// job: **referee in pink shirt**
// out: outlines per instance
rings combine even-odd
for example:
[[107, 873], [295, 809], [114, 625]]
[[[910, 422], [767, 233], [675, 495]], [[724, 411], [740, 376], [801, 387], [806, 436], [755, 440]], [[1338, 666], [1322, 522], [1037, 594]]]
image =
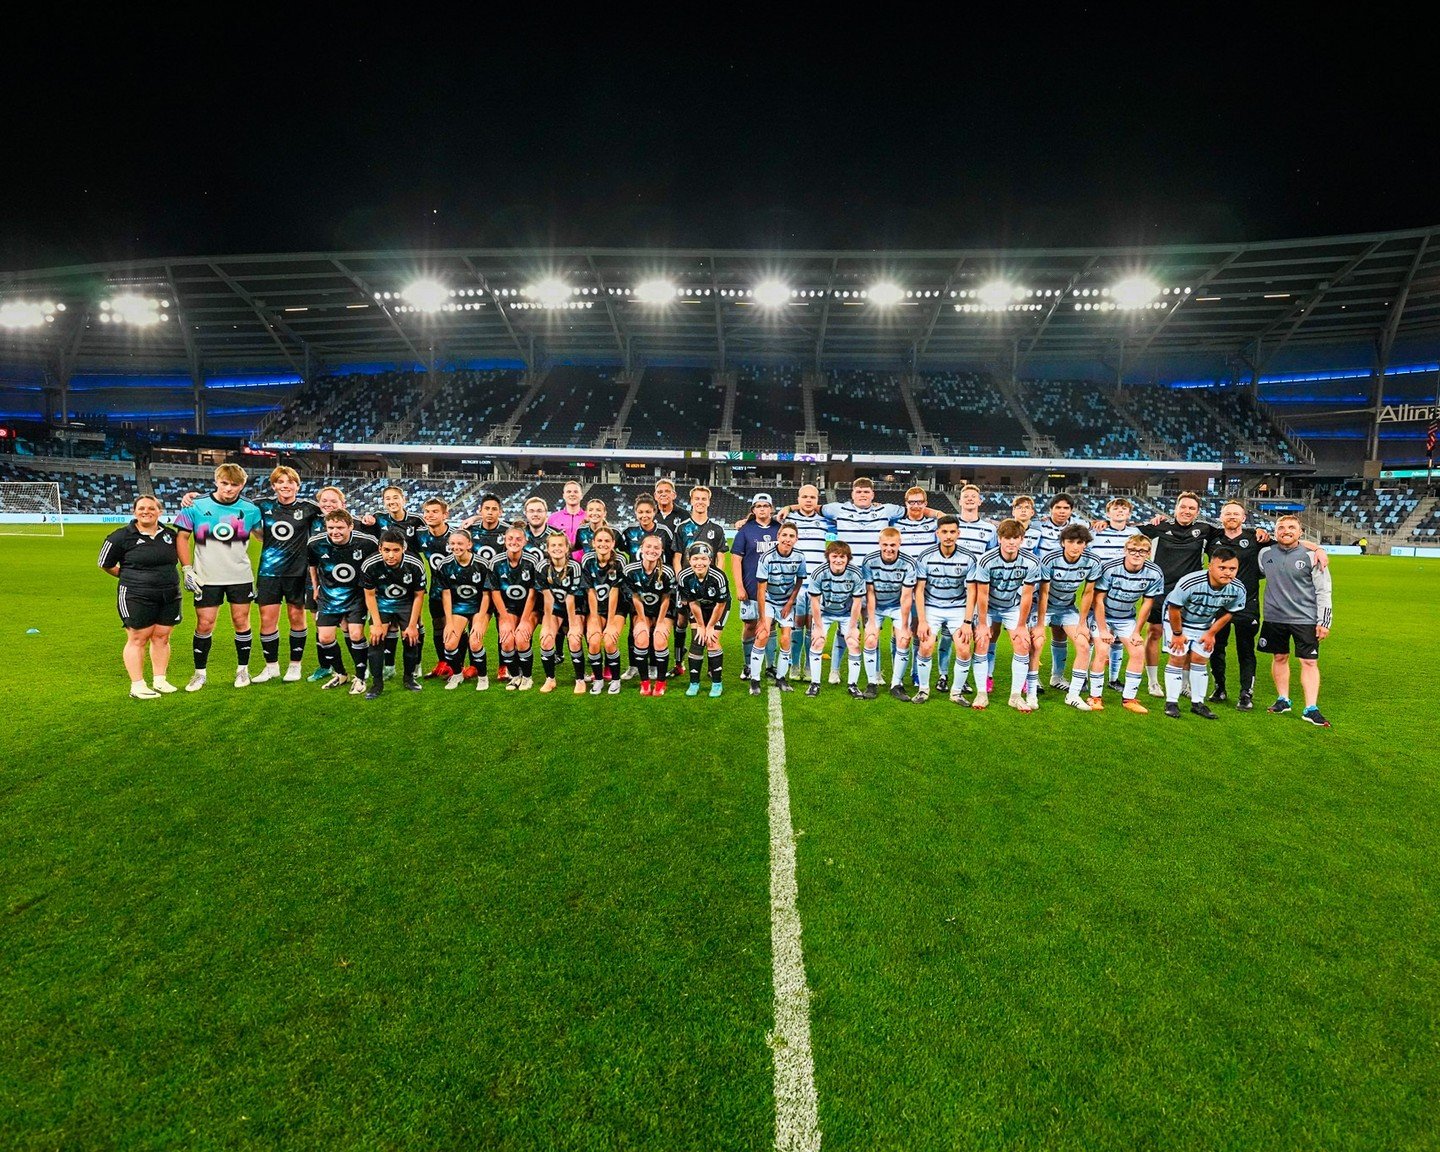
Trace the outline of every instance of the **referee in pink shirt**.
[[548, 527], [564, 533], [573, 549], [577, 531], [585, 522], [585, 511], [581, 503], [582, 489], [578, 482], [572, 480], [565, 483], [562, 494], [565, 506], [549, 515], [547, 522]]

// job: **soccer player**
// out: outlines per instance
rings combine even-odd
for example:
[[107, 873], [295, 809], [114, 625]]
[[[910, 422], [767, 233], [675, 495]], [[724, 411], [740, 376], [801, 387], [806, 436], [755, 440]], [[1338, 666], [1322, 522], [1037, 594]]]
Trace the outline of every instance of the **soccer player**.
[[473, 552], [488, 565], [504, 551], [504, 538], [506, 527], [501, 521], [503, 508], [500, 499], [492, 494], [488, 494], [481, 500], [479, 516], [462, 521], [462, 526], [470, 531]]
[[[322, 514], [322, 519], [312, 527], [311, 536], [325, 532], [325, 524], [323, 517], [336, 510], [346, 510], [347, 501], [344, 492], [338, 487], [331, 485], [320, 488], [313, 497]], [[328, 681], [334, 675], [329, 667], [318, 664], [319, 644], [317, 635], [317, 667], [306, 679], [311, 683]], [[313, 598], [307, 606], [318, 613], [318, 608]], [[363, 683], [365, 673], [363, 669], [359, 675]], [[313, 587], [313, 576], [309, 586]]]
[[[320, 665], [327, 675], [321, 690], [333, 689], [351, 681], [351, 695], [364, 693], [368, 664], [368, 646], [365, 634], [367, 611], [362, 572], [364, 562], [379, 552], [379, 542], [373, 535], [356, 531], [352, 516], [342, 508], [337, 508], [325, 515], [323, 530], [312, 535], [307, 542], [307, 560], [313, 599], [316, 607], [317, 645]], [[347, 676], [337, 639], [343, 625], [355, 672], [353, 680]]]
[[[327, 515], [332, 511], [346, 509], [347, 503], [344, 492], [336, 486], [324, 486], [317, 491], [314, 498], [323, 515]], [[315, 531], [322, 531], [320, 527]]]
[[[1094, 536], [1088, 552], [1099, 562], [1102, 569], [1109, 564], [1123, 559], [1127, 543], [1137, 530], [1129, 524], [1134, 509], [1131, 501], [1123, 497], [1114, 497], [1105, 505], [1106, 519], [1091, 524]], [[1124, 645], [1114, 645], [1110, 648], [1108, 676], [1111, 687], [1118, 691], [1124, 688], [1119, 678], [1121, 666], [1125, 653]], [[1100, 693], [1092, 693], [1092, 698]]]
[[[1012, 518], [1001, 521], [997, 528], [997, 546], [984, 554], [975, 566], [973, 578], [977, 586], [976, 616], [979, 622], [976, 640], [977, 649], [988, 644], [991, 630], [1002, 625], [1009, 633], [1012, 646], [1012, 681], [1008, 705], [1024, 714], [1035, 709], [1034, 698], [1026, 694], [1031, 638], [1031, 631], [1028, 625], [1037, 585], [1041, 578], [1040, 564], [1031, 552], [1023, 548], [1026, 531], [1021, 521]], [[978, 695], [973, 707], [980, 707]]]
[[[798, 532], [797, 549], [805, 562], [808, 578], [827, 566], [826, 547], [836, 527], [821, 509], [819, 488], [812, 484], [805, 484], [798, 490], [797, 503], [780, 510], [779, 514], [784, 521], [795, 526]], [[819, 622], [809, 620], [810, 602], [808, 594], [803, 594], [797, 604], [796, 626], [792, 634], [791, 661], [793, 669], [803, 669], [802, 657], [809, 651], [807, 631], [811, 624], [818, 626]]]
[[[758, 597], [758, 568], [762, 557], [774, 548], [779, 526], [774, 519], [773, 501], [769, 493], [759, 493], [751, 499], [752, 516], [738, 530], [731, 546], [731, 570], [733, 586], [739, 594], [743, 652], [742, 681], [749, 676], [752, 664], [752, 655], [759, 622]], [[758, 678], [752, 686], [752, 694], [758, 694]]]
[[[581, 567], [571, 556], [571, 543], [562, 531], [554, 529], [547, 540], [547, 562], [541, 569], [537, 585], [543, 596], [541, 615], [541, 659], [545, 677], [539, 692], [546, 695], [556, 689], [557, 639], [563, 629], [575, 674], [575, 695], [585, 695], [586, 685], [583, 640], [586, 624], [577, 599], [586, 595]], [[593, 689], [597, 692], [604, 688], [597, 680]]]
[[[447, 690], [455, 690], [468, 678], [476, 679], [476, 691], [485, 691], [489, 687], [485, 641], [488, 629], [490, 572], [489, 565], [473, 551], [473, 536], [467, 529], [454, 529], [447, 542], [451, 556], [435, 572], [431, 580], [440, 587], [444, 618], [443, 661], [451, 670], [445, 686]], [[467, 643], [471, 665], [465, 669]]]
[[616, 549], [616, 535], [609, 526], [601, 526], [592, 539], [593, 551], [581, 564], [583, 584], [588, 605], [586, 638], [592, 678], [592, 693], [605, 680], [609, 695], [621, 692], [619, 640], [626, 619], [625, 566]]
[[[1155, 545], [1153, 560], [1165, 575], [1165, 592], [1167, 596], [1183, 577], [1204, 569], [1203, 556], [1210, 526], [1197, 521], [1200, 507], [1198, 495], [1187, 491], [1177, 497], [1172, 521], [1158, 516], [1149, 524], [1141, 526], [1140, 531], [1152, 539]], [[1163, 600], [1157, 600], [1153, 606], [1146, 637], [1146, 669], [1150, 696], [1164, 695], [1159, 679], [1159, 655], [1166, 607]]]
[[849, 694], [856, 699], [863, 698], [858, 682], [861, 665], [859, 626], [866, 590], [865, 580], [859, 566], [851, 563], [853, 552], [847, 543], [837, 540], [826, 545], [826, 566], [809, 574], [806, 586], [811, 605], [810, 683], [806, 690], [807, 697], [819, 696], [821, 663], [830, 627], [839, 626], [849, 655]]
[[1219, 545], [1211, 554], [1207, 569], [1183, 576], [1165, 598], [1165, 643], [1170, 655], [1166, 671], [1166, 717], [1180, 718], [1179, 702], [1188, 664], [1192, 713], [1208, 720], [1219, 719], [1205, 704], [1209, 658], [1214, 649], [1215, 637], [1236, 611], [1245, 608], [1245, 589], [1236, 579], [1240, 562], [1234, 549]]
[[890, 691], [893, 697], [907, 699], [902, 683], [909, 657], [911, 638], [910, 626], [918, 571], [917, 561], [902, 553], [902, 532], [894, 526], [881, 530], [878, 550], [865, 558], [860, 565], [866, 584], [865, 622], [862, 653], [867, 685], [862, 695], [869, 700], [879, 695], [877, 685], [881, 679], [879, 641], [884, 619], [890, 619], [893, 648]]
[[413, 552], [415, 537], [425, 526], [424, 518], [408, 512], [404, 490], [395, 485], [389, 485], [381, 491], [382, 507], [380, 511], [361, 518], [361, 522], [374, 529], [377, 534], [387, 529], [399, 530], [404, 537], [407, 552]]
[[[988, 688], [978, 663], [975, 672], [976, 693], [972, 705], [964, 696], [966, 679], [977, 651], [972, 648], [975, 638], [973, 624], [978, 608], [978, 595], [973, 574], [978, 560], [973, 554], [959, 547], [960, 524], [957, 517], [946, 515], [937, 518], [937, 546], [923, 554], [917, 563], [915, 594], [919, 653], [917, 663], [918, 682], [914, 703], [923, 704], [929, 700], [931, 663], [938, 641], [945, 636], [950, 637], [955, 655], [954, 680], [951, 698], [956, 704], [983, 709], [988, 706]], [[905, 699], [903, 685], [898, 691], [892, 686], [891, 695], [897, 699]], [[942, 667], [942, 681], [948, 685], [947, 670]]]
[[807, 577], [807, 564], [798, 549], [798, 530], [793, 523], [779, 526], [774, 548], [761, 557], [756, 572], [756, 599], [758, 620], [751, 660], [750, 695], [759, 695], [766, 650], [774, 622], [779, 625], [779, 648], [773, 668], [774, 681], [781, 692], [794, 691], [788, 680], [792, 636], [797, 602], [802, 602], [802, 591]]
[[1331, 579], [1327, 568], [1321, 568], [1316, 554], [1303, 548], [1301, 521], [1293, 515], [1282, 515], [1275, 524], [1275, 543], [1261, 550], [1259, 562], [1265, 580], [1263, 618], [1259, 639], [1260, 650], [1272, 653], [1272, 675], [1278, 698], [1267, 710], [1274, 715], [1291, 711], [1289, 648], [1293, 637], [1296, 657], [1300, 662], [1304, 708], [1301, 718], [1316, 726], [1331, 727], [1317, 707], [1321, 679], [1318, 661], [1320, 642], [1327, 638], [1333, 624]]
[[[161, 504], [154, 496], [141, 496], [135, 501], [132, 521], [107, 536], [99, 553], [98, 566], [118, 580], [117, 609], [127, 635], [122, 660], [131, 680], [130, 697], [138, 699], [154, 699], [177, 690], [167, 680], [171, 632], [181, 618], [181, 588], [177, 568], [179, 561], [176, 530], [160, 522]], [[153, 687], [145, 682], [144, 663], [147, 648], [151, 661]]]
[[[702, 656], [706, 657], [711, 684], [709, 695], [714, 699], [722, 694], [723, 653], [721, 638], [731, 600], [728, 582], [719, 566], [712, 567], [712, 547], [707, 541], [697, 540], [689, 545], [687, 552], [688, 565], [676, 578], [678, 596], [694, 627], [689, 653], [689, 684], [685, 694], [692, 697], [699, 694]], [[692, 509], [696, 495], [692, 490]]]
[[523, 504], [524, 526], [524, 551], [531, 556], [537, 569], [547, 562], [547, 540], [552, 531], [548, 524], [548, 510], [544, 500], [538, 497], [531, 497]]
[[573, 539], [574, 547], [572, 557], [578, 561], [582, 561], [588, 553], [593, 552], [593, 538], [600, 529], [610, 527], [607, 520], [608, 508], [604, 501], [597, 498], [587, 502], [585, 508], [585, 521], [576, 529]]
[[447, 618], [443, 601], [443, 587], [438, 577], [439, 569], [453, 558], [450, 544], [452, 530], [448, 520], [449, 504], [440, 498], [431, 498], [424, 501], [421, 508], [422, 526], [415, 534], [410, 547], [425, 564], [430, 576], [428, 603], [436, 665], [426, 674], [426, 678], [447, 678], [464, 670], [459, 667], [453, 667], [445, 660], [445, 633]]
[[[723, 526], [709, 518], [708, 511], [711, 498], [711, 491], [702, 485], [691, 488], [689, 496], [691, 509], [689, 518], [681, 521], [675, 533], [677, 551], [673, 559], [678, 579], [687, 563], [691, 546], [696, 543], [706, 543], [712, 563], [718, 564], [718, 559], [726, 550], [726, 536]], [[685, 635], [688, 617], [688, 600], [683, 593], [678, 597], [675, 630], [677, 653], [685, 651]], [[677, 656], [677, 663], [672, 675], [679, 676], [683, 670]]]
[[[904, 515], [895, 521], [893, 525], [901, 534], [900, 553], [915, 561], [924, 553], [935, 546], [938, 515], [928, 508], [927, 494], [924, 489], [914, 485], [906, 491], [904, 498]], [[912, 614], [906, 625], [913, 636], [918, 625], [912, 599]], [[897, 647], [892, 629], [891, 651], [892, 665], [897, 657]], [[950, 639], [947, 633], [943, 640], [944, 652], [948, 653]], [[906, 650], [907, 661], [913, 651], [913, 647]]]
[[[657, 520], [657, 504], [653, 497], [646, 495], [637, 499], [633, 505], [638, 523], [624, 528], [617, 540], [617, 549], [624, 553], [624, 562], [628, 563], [638, 559], [640, 546], [646, 536], [653, 534], [660, 538], [662, 546], [662, 558], [668, 558], [675, 553], [674, 537], [670, 528]], [[635, 634], [633, 628], [627, 634], [627, 645], [629, 656], [629, 665], [622, 674], [622, 680], [632, 679], [641, 674], [643, 662], [639, 659], [635, 641]], [[629, 598], [627, 594], [625, 602], [628, 613]]]
[[624, 566], [624, 591], [630, 598], [636, 662], [641, 670], [641, 696], [664, 695], [669, 664], [667, 653], [671, 622], [671, 603], [676, 591], [674, 575], [664, 562], [665, 544], [658, 534], [646, 535], [638, 547], [638, 558]]
[[251, 684], [248, 666], [252, 642], [250, 606], [255, 597], [254, 577], [247, 550], [249, 539], [261, 526], [260, 508], [240, 496], [248, 477], [243, 468], [230, 462], [215, 468], [213, 495], [197, 499], [189, 508], [183, 508], [175, 520], [177, 552], [181, 562], [185, 585], [194, 595], [196, 626], [192, 644], [196, 670], [185, 687], [186, 692], [200, 691], [206, 684], [208, 660], [220, 604], [229, 602], [238, 664], [234, 685], [241, 689]]
[[[834, 523], [834, 537], [848, 544], [857, 563], [878, 549], [879, 532], [906, 515], [906, 507], [890, 503], [875, 503], [874, 481], [867, 477], [857, 477], [852, 483], [850, 501], [826, 503], [821, 512]], [[833, 642], [830, 683], [840, 683], [839, 666], [842, 648], [842, 638], [838, 629]], [[929, 508], [921, 508], [922, 514], [929, 514]]]
[[385, 640], [391, 628], [398, 629], [402, 641], [403, 687], [409, 691], [420, 691], [422, 686], [416, 676], [422, 656], [424, 633], [421, 614], [426, 591], [427, 572], [425, 563], [406, 549], [406, 536], [400, 528], [386, 528], [379, 536], [379, 553], [364, 560], [361, 568], [370, 627], [369, 659], [370, 685], [364, 696], [368, 700], [375, 700], [383, 693]]
[[1093, 711], [1102, 708], [1102, 681], [1111, 646], [1119, 646], [1128, 656], [1121, 705], [1128, 711], [1144, 715], [1148, 710], [1137, 699], [1146, 655], [1140, 625], [1149, 620], [1153, 603], [1165, 596], [1163, 571], [1149, 560], [1153, 547], [1149, 537], [1138, 532], [1129, 537], [1121, 559], [1105, 564], [1095, 587], [1094, 604], [1096, 657], [1091, 675], [1089, 703]]
[[[1067, 686], [1066, 704], [1082, 711], [1093, 710], [1085, 696], [1086, 681], [1091, 658], [1091, 641], [1089, 627], [1095, 585], [1101, 572], [1099, 562], [1086, 551], [1092, 537], [1089, 529], [1080, 523], [1068, 523], [1057, 537], [1060, 546], [1042, 555], [1039, 618], [1053, 630], [1058, 628], [1075, 649], [1074, 669]], [[1063, 684], [1064, 665], [1060, 666], [1060, 679]]]
[[[1040, 538], [1036, 553], [1039, 558], [1059, 548], [1061, 535], [1070, 524], [1075, 505], [1074, 496], [1062, 492], [1053, 497], [1046, 515], [1035, 522]], [[1064, 673], [1068, 662], [1068, 635], [1064, 628], [1053, 625], [1050, 629], [1051, 668], [1050, 687], [1063, 690], [1068, 688]], [[1038, 673], [1043, 637], [1043, 626], [1041, 637], [1032, 644], [1031, 664], [1033, 672]]]
[[587, 518], [586, 510], [581, 504], [583, 492], [581, 485], [575, 479], [564, 482], [562, 490], [562, 507], [554, 512], [549, 514], [545, 525], [552, 530], [561, 532], [572, 546], [577, 545], [577, 533]]
[[540, 567], [526, 547], [527, 525], [517, 521], [507, 529], [504, 537], [505, 551], [491, 565], [491, 602], [497, 622], [500, 661], [508, 668], [506, 691], [523, 691], [532, 687], [533, 655], [531, 641], [536, 622], [536, 610], [539, 593]]
[[[969, 553], [977, 560], [993, 546], [996, 522], [982, 515], [983, 494], [975, 483], [967, 483], [960, 489], [957, 546]], [[940, 636], [938, 653], [942, 679], [940, 690], [945, 691], [945, 678], [948, 671], [951, 637], [948, 631]], [[994, 689], [991, 680], [993, 676], [994, 650], [993, 645], [986, 658], [985, 684], [982, 689], [987, 693]], [[981, 687], [979, 673], [977, 673], [977, 688]]]
[[[257, 599], [260, 610], [260, 639], [265, 667], [251, 680], [256, 684], [278, 679], [292, 683], [302, 679], [302, 660], [309, 633], [305, 615], [309, 585], [307, 577], [307, 550], [310, 537], [323, 529], [323, 512], [316, 502], [298, 497], [300, 482], [298, 472], [287, 466], [277, 466], [269, 477], [274, 495], [255, 501], [261, 513], [260, 536], [262, 541], [258, 564]], [[289, 627], [288, 666], [282, 677], [279, 662], [279, 621], [282, 602], [287, 606]]]
[[[1030, 496], [1021, 494], [1012, 499], [1012, 518], [1021, 524], [1023, 533], [1021, 548], [1038, 557], [1040, 535], [1039, 528], [1034, 524], [1035, 510], [1034, 500]], [[993, 691], [994, 671], [999, 634], [997, 630], [988, 630], [989, 640], [986, 661], [986, 693]], [[998, 547], [999, 541], [998, 534], [992, 534], [985, 551]], [[1038, 604], [1032, 601], [1032, 617]], [[1038, 619], [1029, 622], [1038, 628]], [[977, 621], [977, 630], [981, 622]]]

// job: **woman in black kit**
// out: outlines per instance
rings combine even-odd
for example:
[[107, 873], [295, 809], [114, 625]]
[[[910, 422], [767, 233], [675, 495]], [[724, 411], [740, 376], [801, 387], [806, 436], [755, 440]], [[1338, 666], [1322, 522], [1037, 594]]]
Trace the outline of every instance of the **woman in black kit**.
[[[175, 529], [160, 522], [161, 504], [154, 496], [140, 496], [134, 504], [134, 517], [127, 525], [110, 534], [103, 543], [98, 562], [100, 567], [118, 579], [117, 608], [127, 634], [123, 660], [131, 681], [130, 696], [137, 699], [154, 699], [177, 690], [166, 678], [170, 656], [170, 634], [181, 618], [181, 597]], [[144, 676], [144, 658], [148, 646], [154, 686], [147, 685]]]

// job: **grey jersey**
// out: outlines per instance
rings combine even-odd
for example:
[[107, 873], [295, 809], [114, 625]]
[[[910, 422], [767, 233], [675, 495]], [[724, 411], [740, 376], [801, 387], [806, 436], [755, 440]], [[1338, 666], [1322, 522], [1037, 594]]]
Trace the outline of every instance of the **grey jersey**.
[[1167, 596], [1165, 602], [1166, 608], [1177, 607], [1181, 610], [1182, 628], [1208, 630], [1220, 616], [1242, 610], [1247, 602], [1244, 588], [1237, 578], [1219, 589], [1211, 584], [1208, 569], [1183, 576]]
[[961, 517], [958, 522], [959, 528], [958, 546], [977, 559], [992, 546], [991, 540], [996, 530], [996, 521], [983, 517], [973, 521], [967, 521]]
[[1315, 567], [1312, 553], [1300, 545], [1287, 550], [1276, 543], [1263, 548], [1259, 555], [1259, 566], [1265, 582], [1263, 593], [1263, 615], [1265, 620], [1288, 624], [1310, 624], [1331, 627], [1332, 613], [1331, 581], [1329, 572]]

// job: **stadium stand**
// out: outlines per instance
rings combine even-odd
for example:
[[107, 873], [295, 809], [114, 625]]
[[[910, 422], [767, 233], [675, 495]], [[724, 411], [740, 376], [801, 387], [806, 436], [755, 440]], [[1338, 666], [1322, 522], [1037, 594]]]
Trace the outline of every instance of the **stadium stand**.
[[521, 415], [515, 444], [566, 447], [586, 447], [593, 443], [600, 432], [612, 423], [628, 387], [613, 369], [562, 366], [553, 367], [546, 376], [540, 390]]
[[1361, 533], [1370, 536], [1386, 536], [1394, 534], [1415, 509], [1423, 496], [1422, 492], [1410, 486], [1378, 491], [1365, 487], [1361, 481], [1349, 480], [1333, 485], [1317, 485], [1311, 492], [1311, 506], [1352, 525]]
[[720, 427], [724, 391], [715, 385], [713, 372], [706, 369], [648, 368], [640, 383], [627, 422], [632, 431], [629, 446], [638, 449], [692, 445], [704, 447], [711, 431]]
[[741, 448], [748, 451], [794, 451], [796, 435], [805, 432], [805, 421], [801, 370], [794, 367], [770, 367], [744, 366], [737, 370], [733, 428], [741, 437]]
[[428, 378], [424, 372], [389, 372], [365, 378], [357, 393], [348, 398], [340, 410], [329, 409], [322, 416], [318, 436], [321, 441], [366, 443], [380, 440], [386, 424], [403, 424], [406, 418], [422, 401]]
[[824, 389], [815, 390], [816, 430], [829, 436], [831, 445], [836, 449], [865, 453], [910, 454], [912, 429], [900, 397], [900, 380], [895, 374], [869, 371], [830, 371]]
[[1245, 389], [1222, 389], [1208, 393], [1207, 400], [1241, 436], [1274, 457], [1275, 462], [1288, 463], [1298, 462], [1294, 452], [1285, 436], [1255, 404]]
[[450, 375], [418, 414], [419, 423], [413, 435], [416, 442], [431, 443], [478, 444], [485, 442], [493, 426], [506, 420], [518, 404], [525, 390], [525, 377], [519, 370], [461, 370]]
[[1136, 433], [1107, 398], [1106, 390], [1094, 384], [1080, 381], [1053, 381], [1035, 380], [1021, 385], [1021, 397], [1027, 412], [1039, 430], [1053, 438], [1065, 456], [1078, 459], [1142, 459], [1143, 455]]
[[[139, 491], [133, 473], [60, 471], [20, 466], [0, 461], [0, 482], [55, 483], [59, 485], [62, 512], [81, 514], [108, 514], [129, 511]], [[167, 514], [173, 506], [166, 501]]]
[[944, 453], [954, 455], [1024, 455], [1024, 427], [1009, 410], [998, 389], [975, 373], [926, 373], [917, 377], [916, 400], [928, 431], [936, 437]]

